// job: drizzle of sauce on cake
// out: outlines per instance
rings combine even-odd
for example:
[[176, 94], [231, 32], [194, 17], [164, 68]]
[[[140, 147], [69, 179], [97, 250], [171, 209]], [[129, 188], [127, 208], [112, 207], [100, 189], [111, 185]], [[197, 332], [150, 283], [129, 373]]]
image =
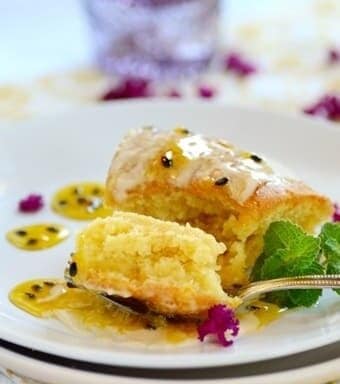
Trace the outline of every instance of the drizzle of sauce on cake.
[[96, 218], [109, 216], [112, 212], [112, 210], [104, 205], [103, 201], [104, 191], [104, 187], [102, 184], [94, 182], [83, 182], [66, 186], [57, 191], [52, 200], [52, 209], [57, 213], [68, 218], [83, 220], [88, 220]]
[[66, 228], [60, 225], [52, 223], [43, 223], [41, 224], [37, 224], [15, 228], [9, 231], [6, 235], [7, 240], [12, 244], [17, 247], [21, 249], [32, 251], [37, 250], [42, 250], [56, 245], [66, 239], [69, 235], [69, 230]]
[[[279, 186], [283, 183], [284, 178], [277, 175], [267, 163], [257, 155], [242, 150], [223, 140], [212, 139], [201, 135], [194, 135], [183, 129], [175, 129], [172, 133], [142, 129], [127, 135], [120, 145], [112, 162], [109, 176], [108, 188], [114, 199], [118, 202], [124, 200], [128, 192], [145, 183], [161, 180], [178, 187], [182, 188], [198, 181], [207, 181], [214, 185], [215, 181], [225, 177], [230, 181], [223, 187], [230, 196], [241, 204], [253, 195], [260, 184], [269, 183]], [[171, 161], [165, 162], [171, 156]]]

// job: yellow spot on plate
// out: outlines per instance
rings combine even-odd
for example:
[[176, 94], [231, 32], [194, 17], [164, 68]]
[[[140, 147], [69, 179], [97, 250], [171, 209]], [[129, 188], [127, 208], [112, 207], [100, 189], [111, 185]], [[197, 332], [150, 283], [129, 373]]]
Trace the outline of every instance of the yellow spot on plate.
[[84, 182], [82, 183], [72, 184], [62, 188], [54, 195], [52, 202], [52, 208], [56, 213], [69, 218], [83, 220], [90, 220], [99, 217], [106, 217], [112, 215], [112, 209], [105, 206], [103, 201], [104, 187], [102, 184], [94, 182]]
[[9, 231], [6, 236], [8, 241], [15, 246], [21, 249], [30, 250], [40, 250], [44, 249], [49, 248], [61, 242], [66, 239], [69, 235], [69, 230], [66, 228], [60, 225], [52, 223], [44, 223], [42, 224], [37, 224], [15, 228]]
[[278, 319], [281, 315], [287, 308], [281, 308], [274, 304], [259, 300], [255, 300], [257, 301], [253, 301], [247, 305], [240, 311], [239, 315], [241, 320], [249, 315], [254, 316], [257, 320], [258, 327], [262, 327], [267, 325]]

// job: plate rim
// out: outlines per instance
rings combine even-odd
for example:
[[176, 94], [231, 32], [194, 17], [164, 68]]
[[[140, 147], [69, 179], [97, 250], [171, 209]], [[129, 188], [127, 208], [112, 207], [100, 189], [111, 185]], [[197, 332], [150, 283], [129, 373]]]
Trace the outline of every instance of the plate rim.
[[25, 120], [0, 121], [0, 134], [2, 129], [13, 129], [13, 126], [25, 125], [33, 123], [54, 121], [58, 118], [70, 118], [79, 114], [92, 113], [96, 111], [112, 109], [140, 107], [153, 108], [164, 108], [172, 107], [184, 109], [188, 107], [213, 108], [232, 110], [240, 112], [252, 113], [259, 115], [268, 115], [273, 117], [304, 122], [317, 127], [322, 127], [331, 131], [339, 133], [338, 123], [333, 122], [317, 116], [308, 115], [301, 112], [286, 112], [275, 110], [269, 110], [261, 106], [245, 105], [234, 103], [225, 102], [221, 100], [192, 100], [180, 101], [173, 99], [171, 100], [167, 99], [165, 100], [160, 97], [151, 99], [131, 99], [110, 101], [100, 104], [75, 106], [66, 111], [59, 112], [54, 114], [35, 116], [31, 116]]
[[[192, 101], [179, 103], [175, 101], [154, 100], [150, 101], [141, 100], [133, 101], [128, 100], [118, 102], [92, 106], [80, 107], [59, 115], [58, 116], [65, 120], [74, 118], [80, 113], [96, 113], [101, 110], [108, 109], [113, 111], [123, 107], [128, 109], [136, 106], [140, 107], [155, 108], [168, 108], [169, 106], [181, 109], [203, 106], [209, 110], [214, 108], [228, 110], [232, 109], [237, 112], [245, 111], [259, 116], [264, 115], [275, 116], [284, 119], [288, 122], [293, 120], [297, 123], [302, 120], [310, 125], [314, 125], [320, 129], [329, 129], [333, 132], [339, 132], [337, 128], [334, 124], [319, 120], [316, 120], [307, 116], [299, 116], [284, 114], [246, 106], [246, 107], [234, 105], [230, 105], [218, 103], [209, 103], [202, 101]], [[15, 122], [15, 124], [34, 126], [37, 122], [46, 123], [50, 121], [55, 121], [56, 116], [41, 116], [25, 121]], [[316, 346], [324, 346], [334, 341], [332, 337], [332, 340], [328, 339], [323, 343], [317, 342], [306, 345], [299, 351], [308, 351]], [[228, 356], [224, 355], [213, 366], [210, 362], [209, 366], [214, 367], [220, 366]], [[0, 123], [0, 135], [2, 127], [8, 126], [8, 129], [13, 129], [12, 124], [5, 123], [5, 124]], [[31, 345], [32, 341], [27, 338], [24, 342], [21, 340], [23, 347]], [[162, 357], [178, 357], [181, 355], [168, 353]], [[47, 343], [45, 346], [41, 346], [41, 350], [47, 352], [46, 349], [51, 350]], [[120, 355], [133, 356], [133, 353], [120, 353]], [[170, 368], [165, 361], [161, 367]], [[265, 356], [261, 359], [256, 361], [267, 360], [268, 357]], [[126, 366], [135, 367], [135, 365], [126, 364]], [[61, 357], [63, 355], [62, 351], [59, 351]], [[75, 348], [74, 354], [78, 353]], [[236, 365], [232, 363], [229, 367]], [[1, 336], [2, 330], [0, 330], [0, 338]], [[140, 355], [140, 352], [135, 355]], [[249, 361], [255, 361], [250, 359]]]
[[[232, 366], [232, 371], [229, 365], [214, 367], [190, 368], [175, 368], [171, 369], [153, 368], [128, 367], [88, 362], [57, 356], [53, 354], [41, 352], [31, 348], [22, 347], [16, 344], [5, 341], [0, 338], [0, 348], [24, 357], [55, 366], [83, 372], [89, 372], [95, 374], [101, 374], [122, 377], [128, 379], [135, 379], [152, 380], [156, 379], [163, 380], [189, 381], [198, 379], [206, 381], [225, 379], [249, 379], [276, 374], [287, 374], [287, 372], [307, 369], [330, 362], [336, 362], [340, 363], [340, 341], [323, 347], [313, 349], [308, 351], [258, 362], [237, 364]], [[320, 360], [321, 354], [325, 355]], [[338, 372], [340, 376], [340, 368]]]

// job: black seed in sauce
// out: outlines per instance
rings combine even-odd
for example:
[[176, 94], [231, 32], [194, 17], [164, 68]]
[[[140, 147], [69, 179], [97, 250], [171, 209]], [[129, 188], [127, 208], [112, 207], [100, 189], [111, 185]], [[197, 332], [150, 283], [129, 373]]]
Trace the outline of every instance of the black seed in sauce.
[[69, 282], [66, 283], [68, 284], [66, 284], [68, 288], [77, 288], [73, 283]]
[[148, 322], [145, 324], [145, 329], [152, 330], [156, 330], [157, 328], [157, 326], [155, 324]]
[[215, 181], [215, 185], [220, 186], [226, 185], [229, 181], [230, 180], [226, 177], [222, 177], [220, 178]]
[[26, 244], [29, 245], [36, 245], [38, 243], [38, 239], [34, 238], [31, 238], [27, 240]]
[[92, 190], [92, 194], [95, 195], [101, 194], [100, 193], [100, 189], [99, 188], [95, 188]]
[[77, 187], [73, 189], [73, 194], [78, 195], [79, 195], [79, 190]]
[[17, 235], [23, 237], [27, 235], [27, 231], [23, 230], [19, 230], [15, 232], [16, 234]]
[[173, 163], [172, 157], [172, 153], [171, 152], [167, 152], [164, 156], [161, 157], [161, 161], [162, 165], [166, 168], [168, 168], [172, 167]]
[[56, 284], [54, 282], [46, 281], [44, 281], [43, 284], [49, 287], [52, 287]]
[[35, 292], [39, 292], [42, 288], [42, 286], [38, 284], [33, 284], [31, 287], [31, 289]]
[[35, 299], [36, 298], [35, 294], [29, 292], [25, 292], [25, 295], [30, 299]]
[[59, 231], [59, 229], [55, 227], [51, 226], [47, 227], [46, 226], [46, 230], [49, 232], [54, 233], [58, 233]]
[[76, 262], [72, 262], [69, 267], [69, 273], [71, 277], [72, 275], [72, 277], [76, 275], [77, 273], [77, 266]]
[[261, 309], [261, 307], [254, 305], [247, 305], [246, 308], [247, 310], [252, 311], [256, 311]]
[[61, 205], [67, 205], [67, 200], [59, 200], [58, 204]]
[[77, 199], [77, 203], [81, 205], [88, 204], [88, 200], [86, 198], [82, 197], [78, 197]]
[[188, 129], [184, 128], [179, 128], [178, 131], [183, 134], [187, 135], [191, 133], [190, 132]]
[[252, 160], [258, 163], [262, 162], [262, 158], [261, 158], [258, 156], [254, 154], [253, 153], [250, 157]]

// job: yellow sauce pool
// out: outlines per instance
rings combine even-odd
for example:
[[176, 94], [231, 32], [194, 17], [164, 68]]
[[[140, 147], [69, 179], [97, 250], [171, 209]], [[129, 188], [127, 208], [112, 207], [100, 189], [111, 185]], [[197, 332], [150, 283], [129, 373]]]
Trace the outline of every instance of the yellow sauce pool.
[[259, 322], [260, 327], [261, 327], [265, 326], [274, 321], [278, 319], [280, 316], [285, 310], [285, 308], [281, 308], [278, 306], [274, 304], [258, 300], [249, 305], [247, 309], [253, 313], [258, 320]]
[[90, 220], [99, 217], [105, 217], [112, 214], [112, 209], [105, 206], [103, 201], [104, 191], [104, 185], [94, 182], [82, 182], [69, 185], [59, 189], [53, 197], [51, 206], [55, 212], [67, 218], [83, 220]]
[[92, 292], [76, 288], [71, 288], [66, 285], [65, 281], [56, 279], [37, 279], [24, 282], [13, 288], [9, 295], [10, 301], [17, 307], [34, 316], [46, 318], [53, 317], [57, 317], [58, 311], [67, 311], [80, 326], [86, 329], [113, 329], [120, 333], [138, 330], [150, 330], [152, 333], [157, 327], [167, 342], [174, 344], [196, 337], [196, 324], [188, 322], [172, 324], [162, 319], [150, 321], [148, 318], [123, 310], [112, 304], [102, 297]]
[[[51, 318], [66, 312], [80, 329], [95, 330], [113, 330], [121, 334], [131, 331], [143, 330], [149, 332], [158, 332], [158, 338], [174, 345], [188, 340], [197, 338], [197, 322], [191, 321], [171, 321], [159, 316], [149, 317], [132, 313], [117, 306], [101, 296], [89, 291], [73, 287], [69, 287], [64, 280], [56, 279], [37, 279], [24, 282], [13, 288], [9, 295], [10, 301], [20, 309], [36, 317]], [[278, 319], [283, 310], [276, 305], [257, 300], [245, 306], [239, 315], [242, 324], [242, 316], [254, 315], [258, 321], [257, 328], [262, 327]]]
[[279, 318], [286, 309], [287, 308], [281, 308], [274, 304], [260, 300], [252, 301], [240, 310], [239, 317], [242, 323], [242, 319], [250, 315], [255, 317], [257, 321], [257, 328], [261, 328], [271, 323]]
[[7, 240], [16, 247], [30, 251], [46, 249], [56, 245], [66, 239], [69, 235], [69, 230], [63, 226], [53, 223], [40, 223], [42, 224], [37, 224], [15, 228], [9, 231], [6, 235]]

